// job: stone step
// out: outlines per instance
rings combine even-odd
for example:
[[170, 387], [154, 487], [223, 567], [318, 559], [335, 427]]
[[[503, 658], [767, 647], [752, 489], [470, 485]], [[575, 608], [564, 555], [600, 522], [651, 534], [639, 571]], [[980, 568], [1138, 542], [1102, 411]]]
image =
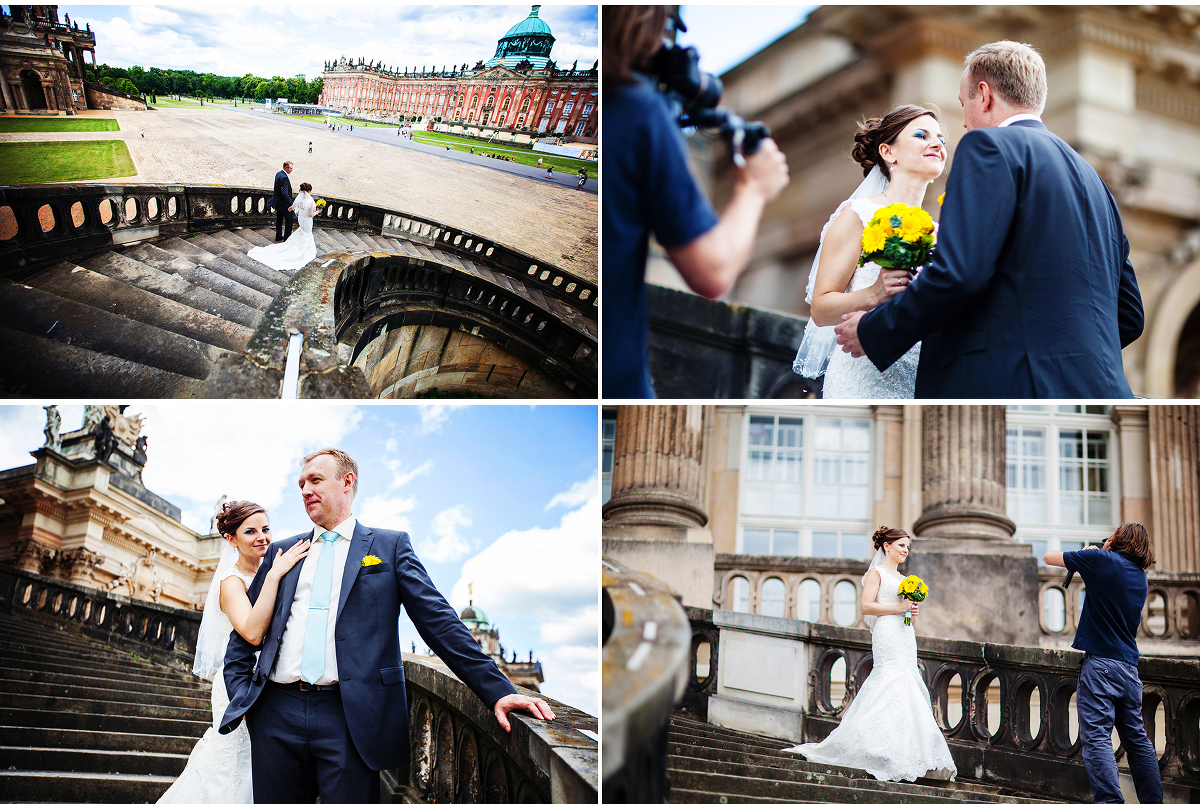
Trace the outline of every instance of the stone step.
[[246, 326], [231, 322], [181, 303], [68, 262], [61, 262], [26, 280], [28, 284], [50, 293], [117, 314], [224, 350], [241, 352], [254, 330]]
[[37, 624], [39, 630], [25, 630], [8, 626], [0, 627], [0, 662], [6, 658], [37, 662], [48, 660], [51, 668], [61, 672], [67, 672], [87, 661], [86, 672], [101, 670], [119, 670], [143, 676], [156, 676], [172, 680], [202, 683], [188, 671], [155, 664], [139, 653], [137, 648], [103, 642], [81, 634], [73, 634]]
[[128, 775], [115, 775], [102, 773], [41, 772], [37, 771], [0, 771], [0, 786], [6, 797], [34, 801], [85, 802], [89, 804], [151, 804], [158, 801], [174, 781], [174, 776]]
[[144, 399], [169, 398], [195, 398], [203, 394], [203, 381], [87, 349], [0, 326], [0, 338], [8, 344], [3, 374], [0, 378], [0, 397], [47, 398], [121, 398]]
[[88, 749], [118, 751], [157, 751], [180, 754], [189, 754], [200, 737], [116, 732], [75, 729], [45, 728], [34, 726], [0, 726], [0, 745], [36, 747], [50, 747], [68, 749]]
[[373, 235], [362, 232], [356, 232], [356, 235], [372, 250], [378, 251], [393, 252], [396, 250], [390, 240], [390, 239], [381, 235]]
[[[188, 281], [252, 308], [263, 311], [269, 307], [275, 295], [257, 290], [220, 273], [209, 270], [206, 266], [193, 262], [174, 252], [149, 243], [142, 243], [126, 250], [124, 254], [165, 273], [177, 275]], [[267, 282], [259, 277], [260, 281]]]
[[318, 255], [323, 255], [335, 251], [341, 250], [342, 247], [331, 239], [326, 233], [325, 229], [314, 228], [314, 238], [317, 248]]
[[185, 240], [221, 257], [251, 273], [256, 274], [282, 287], [287, 282], [287, 275], [254, 260], [247, 253], [249, 249], [245, 240], [229, 232], [219, 230], [212, 233], [199, 233], [188, 236]]
[[142, 714], [120, 715], [101, 713], [61, 711], [55, 710], [32, 712], [25, 708], [9, 708], [0, 704], [0, 726], [32, 727], [82, 731], [97, 731], [132, 734], [156, 734], [199, 738], [211, 725], [211, 712], [207, 719], [183, 719], [172, 717], [156, 717]]
[[[808, 804], [821, 804], [825, 802], [851, 802], [855, 804], [917, 804], [917, 799], [912, 799], [903, 794], [880, 794], [876, 791], [867, 792], [850, 790], [843, 788], [828, 788], [831, 792], [827, 795], [823, 795], [823, 790], [818, 786], [818, 790], [811, 790], [805, 794], [813, 797], [801, 798], [788, 797], [784, 798], [755, 795], [744, 795], [739, 792], [728, 793], [676, 788], [672, 788], [668, 800], [670, 804], [794, 804], [799, 801]], [[976, 804], [974, 798], [959, 799], [964, 804]]]
[[40, 656], [36, 650], [29, 648], [24, 651], [13, 650], [7, 647], [0, 655], [0, 662], [13, 671], [57, 673], [78, 678], [101, 678], [116, 680], [135, 678], [141, 683], [153, 683], [172, 686], [182, 685], [194, 689], [201, 689], [208, 683], [195, 678], [183, 679], [166, 671], [113, 662], [105, 662], [97, 658], [80, 658], [49, 656]]
[[[948, 799], [932, 795], [896, 789], [879, 790], [845, 785], [835, 776], [818, 783], [775, 779], [761, 779], [737, 775], [668, 770], [668, 778], [671, 786], [670, 803], [698, 801], [685, 795], [685, 791], [744, 796], [749, 800], [764, 798], [786, 801], [824, 802], [840, 804], [945, 804]], [[977, 801], [971, 798], [962, 798], [958, 801]]]
[[338, 250], [352, 248], [360, 248], [361, 246], [354, 242], [344, 233], [335, 229], [326, 228], [322, 230], [327, 239], [334, 243]]
[[[81, 714], [92, 714], [151, 717], [162, 719], [190, 720], [197, 722], [211, 722], [211, 713], [193, 707], [161, 706], [104, 701], [91, 699], [66, 698], [48, 694], [19, 694], [0, 689], [0, 708], [37, 712], [39, 717], [43, 714], [54, 711]], [[30, 725], [26, 722], [12, 725]]]
[[274, 233], [273, 229], [247, 227], [239, 227], [231, 230], [229, 230], [246, 240], [252, 246], [265, 246], [274, 243]]
[[179, 276], [162, 272], [131, 257], [115, 252], [107, 252], [80, 263], [83, 267], [215, 316], [238, 323], [254, 329], [262, 313], [255, 308], [228, 298], [207, 288], [196, 285]]
[[181, 237], [172, 237], [157, 243], [158, 247], [204, 267], [229, 279], [272, 299], [277, 295], [282, 286], [281, 283], [262, 276], [203, 248], [192, 239], [185, 239]]
[[211, 694], [203, 681], [197, 686], [187, 682], [163, 683], [166, 679], [157, 678], [152, 681], [124, 673], [114, 673], [109, 677], [101, 677], [96, 672], [82, 673], [66, 673], [53, 670], [21, 668], [0, 665], [0, 684], [15, 683], [32, 683], [50, 685], [72, 685], [85, 678], [89, 685], [98, 690], [136, 690], [152, 695], [176, 695], [200, 701], [202, 705], [209, 701]]
[[22, 771], [45, 771], [148, 775], [159, 776], [178, 776], [184, 769], [189, 755], [157, 752], [129, 751], [113, 751], [98, 749], [0, 746], [0, 768]]
[[208, 700], [196, 696], [157, 692], [134, 688], [118, 689], [99, 687], [86, 682], [86, 677], [81, 676], [72, 683], [56, 683], [10, 680], [3, 684], [3, 691], [14, 694], [36, 696], [40, 695], [102, 702], [143, 704], [149, 706], [197, 709], [203, 709], [210, 705], [211, 696]]

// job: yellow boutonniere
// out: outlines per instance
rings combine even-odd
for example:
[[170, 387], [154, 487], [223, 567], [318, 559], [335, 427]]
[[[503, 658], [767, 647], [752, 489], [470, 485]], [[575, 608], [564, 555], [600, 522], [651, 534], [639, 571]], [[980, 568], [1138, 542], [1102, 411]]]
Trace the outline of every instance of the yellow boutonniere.
[[939, 207], [942, 206], [945, 198], [946, 193], [944, 192], [937, 197], [937, 201], [939, 205]]
[[371, 566], [376, 565], [381, 563], [381, 559], [378, 557], [373, 555], [369, 555], [362, 558], [361, 566]]

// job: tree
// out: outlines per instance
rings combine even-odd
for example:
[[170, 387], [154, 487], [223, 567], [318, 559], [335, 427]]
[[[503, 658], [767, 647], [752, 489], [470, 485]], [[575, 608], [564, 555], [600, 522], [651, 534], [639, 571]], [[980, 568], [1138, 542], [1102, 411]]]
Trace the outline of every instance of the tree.
[[268, 95], [270, 88], [269, 82], [264, 81], [260, 81], [256, 87], [253, 96], [257, 99], [265, 99]]
[[140, 91], [136, 85], [127, 78], [121, 78], [116, 80], [115, 85], [111, 88], [113, 88], [120, 92], [135, 96], [140, 96]]
[[319, 102], [323, 89], [323, 77], [318, 77], [313, 79], [313, 81], [309, 83], [309, 94], [307, 102], [315, 104]]
[[261, 82], [262, 84], [262, 79], [256, 76], [251, 73], [247, 73], [239, 82], [240, 88], [240, 92], [243, 97], [253, 97], [256, 89]]

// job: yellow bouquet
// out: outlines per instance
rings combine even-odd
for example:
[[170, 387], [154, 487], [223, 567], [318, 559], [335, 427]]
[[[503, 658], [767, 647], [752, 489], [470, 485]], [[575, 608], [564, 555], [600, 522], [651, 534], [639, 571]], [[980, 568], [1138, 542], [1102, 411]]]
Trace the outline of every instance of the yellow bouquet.
[[[926, 583], [916, 575], [909, 575], [901, 582], [898, 595], [902, 598], [918, 602], [921, 602], [925, 600], [929, 591]], [[912, 626], [911, 610], [905, 613], [904, 621], [905, 625]]]
[[885, 268], [907, 270], [914, 273], [916, 268], [927, 263], [933, 253], [935, 240], [933, 219], [923, 208], [897, 203], [880, 208], [864, 228], [862, 239], [862, 254], [859, 262], [860, 266], [868, 262], [873, 262]]
[[324, 208], [328, 203], [323, 199], [318, 199], [315, 203], [318, 208]]

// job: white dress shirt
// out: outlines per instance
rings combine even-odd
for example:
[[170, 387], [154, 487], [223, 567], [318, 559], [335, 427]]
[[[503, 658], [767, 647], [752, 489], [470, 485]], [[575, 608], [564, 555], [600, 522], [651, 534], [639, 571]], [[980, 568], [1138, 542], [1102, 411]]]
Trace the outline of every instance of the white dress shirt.
[[1019, 113], [1021, 114], [1014, 115], [1001, 122], [998, 127], [1007, 127], [1016, 122], [1027, 120], [1042, 121], [1039, 115], [1027, 113]]
[[313, 543], [304, 559], [276, 662], [269, 679], [283, 685], [302, 680], [301, 667], [305, 633], [314, 576], [321, 552], [326, 549], [334, 549], [334, 557], [326, 638], [326, 657], [324, 673], [316, 683], [321, 686], [335, 684], [339, 681], [334, 638], [338, 603], [346, 561], [356, 525], [356, 518], [352, 516], [332, 529], [339, 537], [328, 545], [321, 537], [327, 531], [319, 526], [314, 527], [312, 535]]

